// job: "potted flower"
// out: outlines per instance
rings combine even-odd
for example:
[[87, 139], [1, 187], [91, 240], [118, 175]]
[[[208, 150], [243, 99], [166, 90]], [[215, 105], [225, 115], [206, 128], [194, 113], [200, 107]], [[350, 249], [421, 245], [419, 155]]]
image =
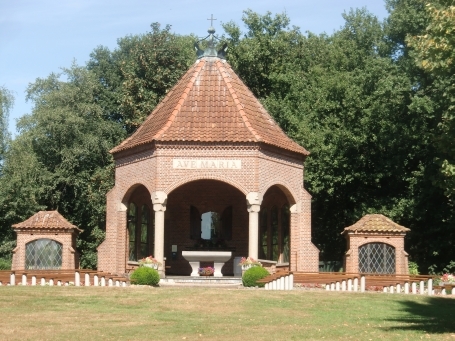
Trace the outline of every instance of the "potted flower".
[[242, 268], [242, 270], [246, 270], [254, 266], [262, 266], [260, 262], [251, 257], [242, 257], [239, 263], [239, 264]]
[[213, 276], [215, 269], [212, 267], [203, 267], [198, 269], [198, 272], [200, 276]]
[[159, 261], [152, 256], [150, 256], [152, 255], [148, 256], [139, 260], [138, 262], [140, 266], [151, 267], [149, 268], [157, 269], [161, 264]]

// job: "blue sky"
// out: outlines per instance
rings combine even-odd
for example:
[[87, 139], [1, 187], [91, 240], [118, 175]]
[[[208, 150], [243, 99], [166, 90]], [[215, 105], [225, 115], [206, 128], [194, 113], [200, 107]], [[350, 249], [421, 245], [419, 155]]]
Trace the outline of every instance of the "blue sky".
[[241, 0], [209, 1], [171, 0], [165, 1], [143, 0], [0, 0], [0, 84], [13, 92], [15, 103], [10, 115], [9, 129], [14, 135], [16, 119], [31, 112], [33, 103], [25, 102], [25, 91], [28, 85], [37, 79], [46, 77], [52, 72], [58, 72], [61, 67], [69, 67], [74, 60], [80, 65], [85, 65], [91, 51], [100, 44], [115, 49], [117, 39], [132, 34], [142, 34], [148, 32], [152, 22], [172, 25], [172, 30], [180, 35], [193, 33], [199, 36], [205, 36], [210, 23], [206, 20], [213, 13], [215, 19], [214, 26], [218, 34], [222, 33], [220, 23], [234, 21], [242, 26], [241, 19], [243, 10], [250, 9], [263, 15], [267, 10], [276, 13], [286, 12], [291, 20], [291, 24], [300, 27], [302, 32], [309, 31], [319, 34], [325, 32], [329, 34], [343, 26], [342, 13], [352, 8], [365, 7], [382, 20], [388, 15], [383, 0]]

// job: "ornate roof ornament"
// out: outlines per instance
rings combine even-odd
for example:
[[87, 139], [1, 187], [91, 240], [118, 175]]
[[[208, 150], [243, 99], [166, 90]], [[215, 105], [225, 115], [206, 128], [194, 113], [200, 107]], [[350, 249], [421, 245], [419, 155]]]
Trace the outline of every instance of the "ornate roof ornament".
[[[209, 35], [204, 38], [202, 38], [194, 43], [194, 45], [198, 59], [204, 57], [217, 57], [223, 59], [225, 59], [227, 48], [227, 43], [224, 43], [222, 47], [217, 52], [216, 47], [216, 42], [221, 40], [215, 35], [215, 29], [213, 26], [213, 20], [218, 20], [214, 18], [212, 14], [210, 19], [206, 19], [211, 21], [211, 25], [208, 31]], [[207, 45], [205, 50], [201, 49], [199, 45], [200, 41], [207, 41]]]

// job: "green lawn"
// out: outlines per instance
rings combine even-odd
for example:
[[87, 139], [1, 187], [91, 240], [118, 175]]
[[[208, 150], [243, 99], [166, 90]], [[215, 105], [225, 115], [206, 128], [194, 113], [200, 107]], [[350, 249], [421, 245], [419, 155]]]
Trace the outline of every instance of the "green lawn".
[[0, 287], [0, 340], [218, 340], [379, 340], [418, 340], [422, 339], [455, 340], [455, 299], [449, 298], [371, 293], [364, 294], [298, 290], [284, 292], [249, 289], [165, 287], [159, 288], [138, 287], [120, 288], [80, 287]]

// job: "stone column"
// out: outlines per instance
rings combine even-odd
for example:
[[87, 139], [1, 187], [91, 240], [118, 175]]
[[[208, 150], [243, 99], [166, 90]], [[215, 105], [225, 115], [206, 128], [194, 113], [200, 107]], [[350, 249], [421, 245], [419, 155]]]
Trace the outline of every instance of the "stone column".
[[249, 243], [248, 256], [258, 260], [259, 229], [258, 227], [259, 223], [259, 215], [260, 207], [263, 198], [261, 194], [257, 192], [251, 192], [246, 195], [247, 205], [247, 209], [249, 213]]
[[164, 266], [164, 222], [165, 220], [164, 213], [166, 209], [167, 198], [167, 194], [161, 191], [156, 191], [158, 192], [153, 192], [151, 198], [153, 203], [153, 207], [155, 212], [155, 229], [154, 256], [162, 265], [158, 269], [161, 278], [163, 278], [165, 274], [163, 266]]

